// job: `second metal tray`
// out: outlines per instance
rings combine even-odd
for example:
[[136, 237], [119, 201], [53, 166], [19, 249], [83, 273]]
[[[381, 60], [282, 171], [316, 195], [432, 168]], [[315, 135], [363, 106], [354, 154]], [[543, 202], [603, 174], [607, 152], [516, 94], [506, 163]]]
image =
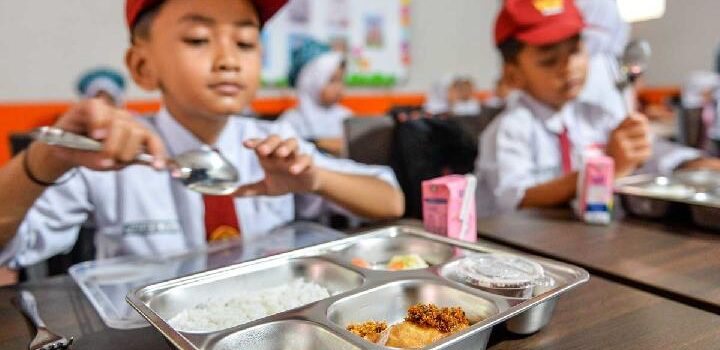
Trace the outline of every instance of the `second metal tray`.
[[671, 176], [643, 175], [632, 176], [619, 180], [616, 184], [616, 192], [620, 195], [623, 206], [629, 213], [641, 217], [653, 219], [662, 218], [672, 214], [679, 214], [688, 213], [695, 225], [715, 230], [720, 229], [720, 180], [720, 173], [712, 171], [681, 171]]

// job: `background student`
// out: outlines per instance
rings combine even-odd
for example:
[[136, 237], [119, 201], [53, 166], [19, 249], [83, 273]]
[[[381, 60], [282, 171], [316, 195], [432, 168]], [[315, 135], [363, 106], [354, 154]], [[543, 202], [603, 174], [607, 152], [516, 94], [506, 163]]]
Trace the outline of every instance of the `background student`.
[[290, 85], [295, 88], [298, 99], [298, 106], [284, 113], [278, 120], [291, 124], [302, 139], [314, 141], [322, 149], [334, 155], [340, 155], [344, 144], [343, 139], [343, 121], [352, 116], [352, 112], [340, 104], [345, 89], [344, 80], [346, 69], [346, 63], [343, 54], [333, 50], [327, 45], [312, 40], [308, 40], [292, 52], [292, 65], [289, 76]]

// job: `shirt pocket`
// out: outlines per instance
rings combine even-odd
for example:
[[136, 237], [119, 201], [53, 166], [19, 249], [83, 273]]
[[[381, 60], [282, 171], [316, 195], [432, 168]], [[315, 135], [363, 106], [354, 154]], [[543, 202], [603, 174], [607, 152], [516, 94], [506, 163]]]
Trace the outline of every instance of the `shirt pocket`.
[[119, 256], [135, 256], [154, 257], [183, 252], [187, 249], [183, 233], [179, 222], [174, 219], [149, 219], [141, 221], [131, 221], [98, 228], [96, 240], [99, 258], [109, 258]]

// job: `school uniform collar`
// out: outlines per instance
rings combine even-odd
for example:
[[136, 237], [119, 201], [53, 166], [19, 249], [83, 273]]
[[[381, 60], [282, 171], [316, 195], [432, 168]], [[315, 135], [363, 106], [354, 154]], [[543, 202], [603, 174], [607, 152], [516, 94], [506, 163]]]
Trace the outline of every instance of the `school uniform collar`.
[[[156, 126], [166, 145], [169, 153], [173, 156], [192, 150], [200, 148], [204, 143], [200, 140], [174, 118], [165, 107], [162, 107], [156, 116], [157, 119]], [[241, 117], [232, 116], [229, 120], [222, 132], [215, 145], [211, 145], [226, 155], [237, 151], [242, 141], [239, 138], [239, 125]]]
[[565, 104], [560, 110], [556, 110], [539, 101], [527, 93], [520, 91], [516, 97], [519, 101], [527, 106], [531, 111], [534, 117], [539, 118], [543, 123], [547, 130], [558, 135], [562, 133], [569, 121], [569, 119], [572, 114], [572, 101]]

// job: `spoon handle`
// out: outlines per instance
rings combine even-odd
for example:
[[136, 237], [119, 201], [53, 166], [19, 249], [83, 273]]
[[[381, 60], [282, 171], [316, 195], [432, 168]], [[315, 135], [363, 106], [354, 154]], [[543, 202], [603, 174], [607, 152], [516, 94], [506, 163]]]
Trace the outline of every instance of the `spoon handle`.
[[36, 300], [34, 296], [31, 292], [25, 290], [21, 290], [19, 296], [20, 296], [19, 301], [20, 301], [21, 309], [30, 319], [35, 327], [40, 328], [46, 328], [46, 326], [39, 314]]
[[[104, 146], [99, 141], [80, 135], [76, 134], [54, 127], [42, 127], [33, 131], [31, 135], [33, 139], [50, 145], [84, 151], [95, 152], [101, 152]], [[153, 156], [146, 153], [140, 153], [135, 158], [136, 161], [144, 163], [152, 163], [155, 159]]]

